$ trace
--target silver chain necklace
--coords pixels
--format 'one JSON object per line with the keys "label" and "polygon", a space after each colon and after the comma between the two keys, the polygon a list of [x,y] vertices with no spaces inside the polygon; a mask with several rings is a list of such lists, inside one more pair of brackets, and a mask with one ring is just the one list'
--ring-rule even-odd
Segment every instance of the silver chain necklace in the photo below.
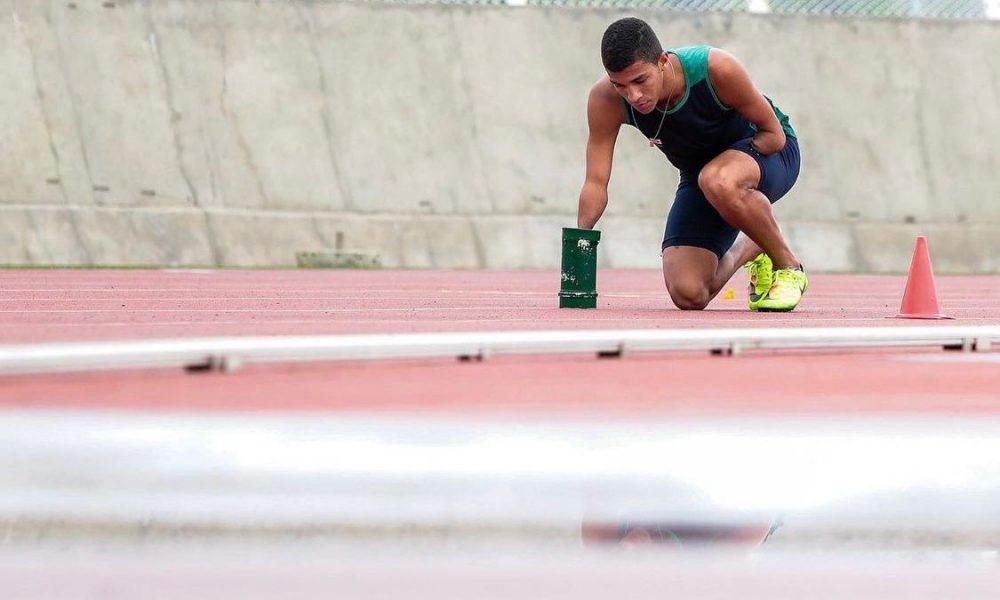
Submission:
{"label": "silver chain necklace", "polygon": [[[672,98],[672,90],[671,93],[668,97],[659,125],[654,136],[648,138],[650,147],[658,146],[662,146],[662,141],[659,137],[660,132],[664,123],[666,115],[669,109]],[[675,77],[675,70],[669,58],[669,53],[668,55],[668,62],[671,72],[671,88]],[[629,103],[629,108],[632,116],[632,120],[638,125],[632,105]]]}

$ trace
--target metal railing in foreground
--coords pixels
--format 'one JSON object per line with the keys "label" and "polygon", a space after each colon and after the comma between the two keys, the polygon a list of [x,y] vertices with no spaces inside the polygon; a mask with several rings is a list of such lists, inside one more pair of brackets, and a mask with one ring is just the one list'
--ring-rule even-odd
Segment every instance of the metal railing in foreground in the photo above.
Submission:
{"label": "metal railing in foreground", "polygon": [[547,331],[309,336],[236,337],[77,343],[59,343],[0,346],[0,374],[18,374],[116,369],[171,367],[233,371],[248,363],[445,358],[480,360],[502,355],[555,354],[591,354],[604,357],[643,352],[706,351],[716,354],[737,355],[745,351],[768,350],[897,347],[934,347],[984,352],[1000,342],[1000,326],[898,326],[865,328],[725,329]]}

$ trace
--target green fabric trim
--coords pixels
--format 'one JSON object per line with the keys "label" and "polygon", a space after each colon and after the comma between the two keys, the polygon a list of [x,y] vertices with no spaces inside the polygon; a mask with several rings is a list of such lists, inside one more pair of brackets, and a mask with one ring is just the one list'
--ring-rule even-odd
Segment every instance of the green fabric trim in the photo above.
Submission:
{"label": "green fabric trim", "polygon": [[778,120],[787,136],[793,137],[797,137],[795,132],[790,123],[789,117],[782,112],[771,100],[772,99],[765,97],[771,106]]}
{"label": "green fabric trim", "polygon": [[702,80],[707,78],[708,74],[708,60],[710,47],[705,45],[689,46],[670,50],[669,52],[677,56],[684,71],[686,82],[686,86],[689,88]]}
{"label": "green fabric trim", "polygon": [[706,77],[706,83],[713,98],[718,106],[724,110],[728,111],[734,109],[730,106],[725,104],[720,100],[718,96],[715,88],[711,81],[711,77]]}
{"label": "green fabric trim", "polygon": [[666,51],[677,56],[685,79],[685,92],[683,96],[673,108],[667,111],[669,115],[676,112],[685,105],[690,95],[691,88],[699,82],[707,78],[708,70],[708,57],[710,46],[688,46]]}
{"label": "green fabric trim", "polygon": [[620,96],[619,98],[621,102],[622,108],[624,113],[625,123],[627,125],[637,126],[637,124],[633,122],[631,113],[630,106],[625,98]]}
{"label": "green fabric trim", "polygon": [[689,88],[701,81],[705,81],[713,98],[718,106],[724,110],[733,110],[730,106],[723,103],[719,98],[709,75],[709,58],[711,47],[707,45],[681,47],[673,51],[679,58],[684,69]]}

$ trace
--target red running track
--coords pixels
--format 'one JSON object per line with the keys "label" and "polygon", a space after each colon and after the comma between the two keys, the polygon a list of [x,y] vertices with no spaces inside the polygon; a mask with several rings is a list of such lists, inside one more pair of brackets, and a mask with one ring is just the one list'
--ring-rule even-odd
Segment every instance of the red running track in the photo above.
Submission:
{"label": "red running track", "polygon": [[[905,283],[904,276],[814,275],[803,305],[789,314],[757,314],[745,309],[743,274],[734,277],[735,300],[716,299],[705,312],[682,312],[669,306],[658,271],[602,270],[599,274],[600,301],[598,310],[557,309],[558,271],[265,271],[13,270],[0,272],[0,344],[214,336],[560,329],[1000,325],[1000,277],[938,277],[937,286],[942,310],[956,321],[894,320]],[[273,366],[226,375],[157,371],[0,378],[0,405],[11,408],[109,408],[134,410],[343,411],[497,415],[640,416],[858,412],[997,412],[1000,402],[1000,355],[892,351],[880,352],[776,353],[731,357],[661,355],[605,360],[582,357],[535,357],[462,364],[447,361]]]}
{"label": "red running track", "polygon": [[557,309],[559,274],[555,271],[276,271],[0,270],[0,343],[161,338],[200,336],[372,333],[542,329],[794,327],[1000,324],[1000,277],[938,277],[937,284],[942,311],[958,321],[920,321],[889,319],[898,312],[905,283],[904,276],[813,275],[804,303],[791,314],[754,314],[745,307],[745,278],[741,272],[730,282],[737,294],[734,300],[715,299],[705,312],[681,312],[670,305],[659,272],[647,270],[602,270],[599,274],[599,306],[597,310]]}

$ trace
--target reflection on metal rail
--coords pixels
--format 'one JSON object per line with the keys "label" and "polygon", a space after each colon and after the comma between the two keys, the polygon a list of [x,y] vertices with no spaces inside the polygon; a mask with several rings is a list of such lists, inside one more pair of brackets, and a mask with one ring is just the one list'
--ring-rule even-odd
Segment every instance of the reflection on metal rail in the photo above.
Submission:
{"label": "reflection on metal rail", "polygon": [[909,327],[768,329],[543,331],[357,335],[196,338],[181,340],[157,340],[0,346],[0,374],[14,374],[136,368],[177,367],[231,371],[245,363],[433,358],[483,359],[499,355],[536,354],[592,354],[605,357],[637,352],[708,351],[714,354],[735,355],[748,350],[771,349],[818,349],[864,347],[939,347],[969,351],[989,351],[1000,339],[1000,326],[913,326]]}

